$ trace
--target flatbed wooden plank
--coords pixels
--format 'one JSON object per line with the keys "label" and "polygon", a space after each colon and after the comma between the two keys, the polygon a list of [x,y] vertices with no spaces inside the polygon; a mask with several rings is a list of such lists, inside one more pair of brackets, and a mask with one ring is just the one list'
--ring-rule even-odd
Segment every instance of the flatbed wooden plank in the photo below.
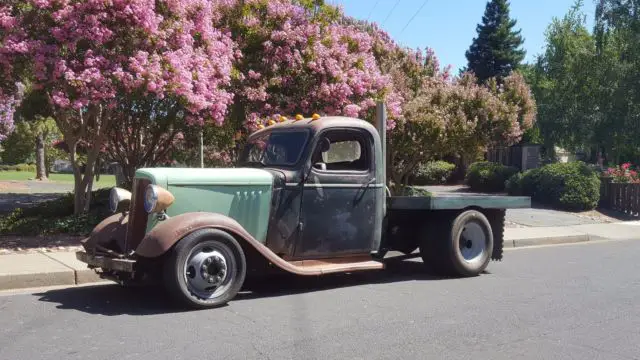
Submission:
{"label": "flatbed wooden plank", "polygon": [[523,196],[489,195],[485,194],[465,193],[440,193],[425,197],[403,196],[395,196],[389,197],[387,201],[390,210],[453,210],[462,209],[473,206],[490,209],[504,209],[527,208],[531,208],[531,198]]}

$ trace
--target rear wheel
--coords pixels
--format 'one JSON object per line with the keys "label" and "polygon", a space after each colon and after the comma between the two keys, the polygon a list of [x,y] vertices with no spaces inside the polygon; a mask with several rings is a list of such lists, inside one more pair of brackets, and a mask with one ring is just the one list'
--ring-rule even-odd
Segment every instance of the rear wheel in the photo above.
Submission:
{"label": "rear wheel", "polygon": [[244,283],[246,272],[246,259],[241,247],[235,239],[226,232],[214,229],[205,229],[191,233],[176,244],[164,265],[164,275],[166,288],[175,299],[192,308],[211,308],[221,306],[233,299]]}
{"label": "rear wheel", "polygon": [[450,222],[443,222],[435,225],[434,236],[424,239],[420,249],[424,262],[439,273],[462,276],[475,276],[483,272],[489,264],[493,250],[493,235],[490,223],[483,213],[475,210],[468,210],[459,214]]}

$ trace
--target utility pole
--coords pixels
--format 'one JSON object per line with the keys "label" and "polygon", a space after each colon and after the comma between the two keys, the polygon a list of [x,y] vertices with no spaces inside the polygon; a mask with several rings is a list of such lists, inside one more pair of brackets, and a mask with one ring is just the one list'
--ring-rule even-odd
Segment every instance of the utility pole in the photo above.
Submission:
{"label": "utility pole", "polygon": [[199,138],[200,156],[200,167],[203,168],[204,168],[204,156],[203,133],[203,129],[200,130]]}
{"label": "utility pole", "polygon": [[[381,165],[379,171],[377,175],[381,178],[376,181],[381,182],[383,186],[387,189],[387,181],[386,177],[387,171],[387,152],[386,133],[387,119],[386,106],[384,102],[377,102],[376,106],[375,121],[375,126],[378,131],[380,139],[382,151]],[[383,213],[386,217],[386,208],[387,210],[386,201],[386,195],[382,199],[382,203]]]}

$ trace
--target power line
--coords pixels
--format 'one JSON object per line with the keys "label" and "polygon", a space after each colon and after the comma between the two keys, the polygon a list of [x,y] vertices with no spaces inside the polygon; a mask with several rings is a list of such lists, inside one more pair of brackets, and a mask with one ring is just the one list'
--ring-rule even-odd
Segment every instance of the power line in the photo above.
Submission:
{"label": "power line", "polygon": [[427,3],[430,0],[425,0],[421,6],[420,7],[409,20],[405,25],[400,34],[401,35],[407,27],[420,12]]}
{"label": "power line", "polygon": [[367,18],[367,22],[368,21],[372,14],[374,10],[377,6],[380,1],[381,0],[377,0],[370,12]]}
{"label": "power line", "polygon": [[382,25],[384,25],[391,15],[397,6],[399,4],[400,0],[397,0],[397,1],[393,7],[390,11],[387,16],[382,23]]}

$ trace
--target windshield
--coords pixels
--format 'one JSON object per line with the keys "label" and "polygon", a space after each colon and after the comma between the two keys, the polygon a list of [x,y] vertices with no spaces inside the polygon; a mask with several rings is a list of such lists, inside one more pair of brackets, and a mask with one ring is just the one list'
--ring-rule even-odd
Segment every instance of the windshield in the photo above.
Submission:
{"label": "windshield", "polygon": [[263,166],[292,166],[297,163],[301,155],[308,137],[308,131],[274,131],[251,139],[246,145],[240,160],[241,165],[261,164]]}

